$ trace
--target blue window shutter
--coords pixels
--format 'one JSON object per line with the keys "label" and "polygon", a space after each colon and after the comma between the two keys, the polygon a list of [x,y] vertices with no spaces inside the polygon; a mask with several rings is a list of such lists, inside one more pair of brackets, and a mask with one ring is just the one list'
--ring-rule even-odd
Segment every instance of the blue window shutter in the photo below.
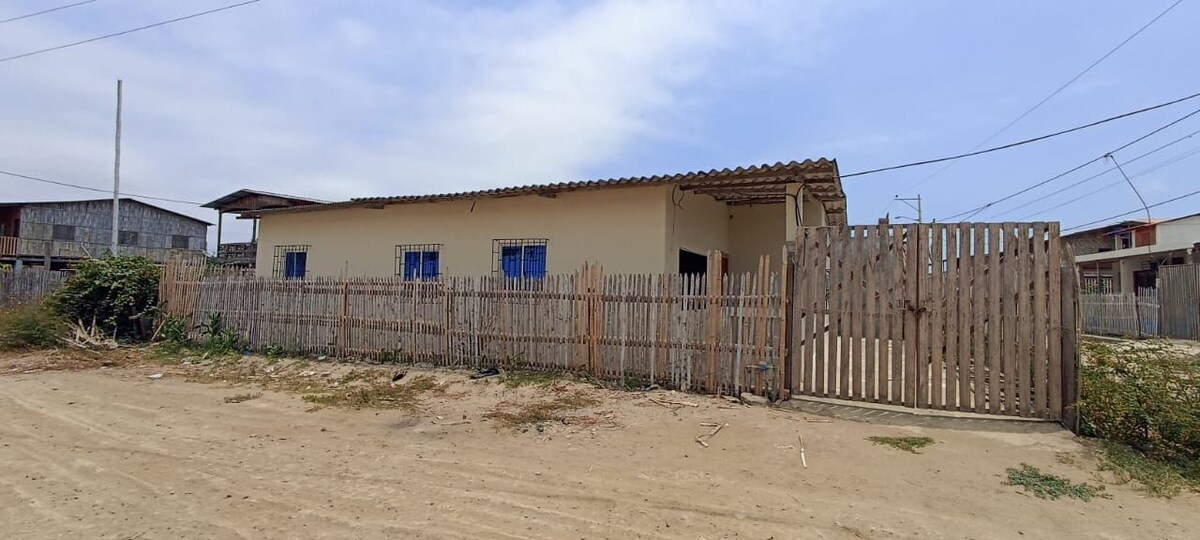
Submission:
{"label": "blue window shutter", "polygon": [[421,252],[410,251],[404,253],[403,264],[403,278],[406,280],[412,280],[420,277],[420,260]]}
{"label": "blue window shutter", "polygon": [[439,269],[439,253],[435,251],[427,251],[423,253],[423,266],[421,272],[422,279],[429,280],[436,280],[440,274]]}
{"label": "blue window shutter", "polygon": [[284,269],[284,277],[290,279],[296,279],[303,278],[306,273],[306,259],[307,253],[303,252],[288,252],[285,254]]}
{"label": "blue window shutter", "polygon": [[540,279],[546,275],[546,246],[539,245],[535,246],[524,246],[523,276],[527,278]]}
{"label": "blue window shutter", "polygon": [[522,251],[520,246],[503,246],[501,249],[501,269],[504,278],[520,278],[522,269],[521,260]]}

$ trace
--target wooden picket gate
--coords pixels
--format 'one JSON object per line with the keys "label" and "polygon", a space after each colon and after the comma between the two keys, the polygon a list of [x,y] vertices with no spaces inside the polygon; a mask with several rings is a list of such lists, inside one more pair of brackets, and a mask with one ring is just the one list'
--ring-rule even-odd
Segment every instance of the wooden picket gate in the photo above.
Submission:
{"label": "wooden picket gate", "polygon": [[1077,285],[1069,262],[1062,255],[1058,223],[892,225],[806,228],[797,233],[793,275],[790,362],[787,385],[795,394],[927,408],[1061,420],[1075,397],[1075,322]]}

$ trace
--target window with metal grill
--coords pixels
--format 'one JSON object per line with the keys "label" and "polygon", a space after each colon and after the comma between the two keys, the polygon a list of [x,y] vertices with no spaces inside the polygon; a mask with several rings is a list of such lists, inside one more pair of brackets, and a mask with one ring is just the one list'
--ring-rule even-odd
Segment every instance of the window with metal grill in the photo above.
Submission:
{"label": "window with metal grill", "polygon": [[440,254],[441,244],[410,244],[395,246],[396,274],[407,280],[436,280],[440,278]]}
{"label": "window with metal grill", "polygon": [[310,246],[306,245],[284,245],[274,247],[273,275],[277,278],[288,279],[304,279],[307,272],[307,253]]}
{"label": "window with metal grill", "polygon": [[507,279],[540,279],[545,277],[547,270],[547,251],[548,243],[547,239],[495,239],[493,245],[493,272]]}

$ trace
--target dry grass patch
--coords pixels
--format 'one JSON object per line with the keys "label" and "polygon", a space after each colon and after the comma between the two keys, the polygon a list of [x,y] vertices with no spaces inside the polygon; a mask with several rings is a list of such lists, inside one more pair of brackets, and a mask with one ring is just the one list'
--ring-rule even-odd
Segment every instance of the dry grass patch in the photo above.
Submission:
{"label": "dry grass patch", "polygon": [[524,403],[502,402],[484,416],[497,422],[500,426],[512,428],[549,423],[588,423],[583,416],[568,413],[597,405],[600,400],[568,385],[560,384],[550,387],[550,391],[558,395],[550,399],[540,399]]}
{"label": "dry grass patch", "polygon": [[352,368],[339,374],[337,364],[315,365],[307,361],[285,362],[263,362],[256,359],[237,358],[217,360],[208,365],[191,366],[187,380],[191,382],[239,385],[255,385],[268,390],[301,394],[303,400],[311,404],[310,411],[331,407],[358,409],[396,409],[415,410],[422,396],[428,393],[444,393],[448,387],[429,374],[413,375],[396,386],[391,384],[391,372],[378,368]]}
{"label": "dry grass patch", "polygon": [[[445,391],[446,386],[440,383],[432,375],[417,375],[405,383],[394,386],[386,382],[371,381],[364,385],[351,385],[347,388],[335,389],[321,393],[307,394],[303,396],[304,401],[314,404],[312,410],[328,407],[336,407],[356,409],[401,409],[412,410],[416,409],[423,395],[430,392],[439,393]],[[362,381],[361,376],[356,376],[355,381]]]}

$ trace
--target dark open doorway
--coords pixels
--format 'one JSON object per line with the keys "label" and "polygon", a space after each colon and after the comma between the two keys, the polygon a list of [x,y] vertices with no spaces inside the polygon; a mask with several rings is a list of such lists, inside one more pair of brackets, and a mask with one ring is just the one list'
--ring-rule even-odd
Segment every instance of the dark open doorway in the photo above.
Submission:
{"label": "dark open doorway", "polygon": [[684,250],[679,250],[679,274],[705,274],[707,269],[707,256],[698,254]]}

